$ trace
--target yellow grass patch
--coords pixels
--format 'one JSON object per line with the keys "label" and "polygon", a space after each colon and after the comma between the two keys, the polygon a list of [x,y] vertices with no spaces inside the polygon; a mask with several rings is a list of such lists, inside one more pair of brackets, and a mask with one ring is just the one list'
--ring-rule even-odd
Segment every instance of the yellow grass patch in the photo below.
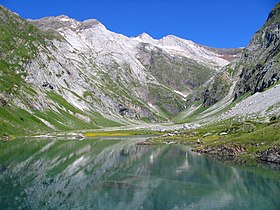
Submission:
{"label": "yellow grass patch", "polygon": [[116,136],[127,136],[132,135],[128,133],[112,132],[95,132],[97,133],[90,132],[92,133],[88,133],[82,134],[86,137],[101,137]]}

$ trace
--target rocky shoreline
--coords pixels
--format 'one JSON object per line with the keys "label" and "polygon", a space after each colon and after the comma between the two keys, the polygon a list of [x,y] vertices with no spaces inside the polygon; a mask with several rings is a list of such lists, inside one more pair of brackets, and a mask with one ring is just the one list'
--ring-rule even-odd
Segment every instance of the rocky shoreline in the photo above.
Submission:
{"label": "rocky shoreline", "polygon": [[240,145],[234,144],[235,145],[227,144],[225,145],[220,145],[217,147],[211,147],[207,146],[203,148],[193,149],[194,152],[202,153],[211,155],[222,156],[236,156],[242,154],[246,152],[246,148]]}
{"label": "rocky shoreline", "polygon": [[[231,162],[239,164],[246,164],[249,160],[253,160],[257,162],[275,169],[280,169],[280,146],[273,146],[268,149],[253,153],[248,150],[245,145],[228,143],[229,144],[223,144],[216,146],[205,146],[201,145],[200,147],[195,147],[194,144],[188,144],[192,147],[192,151],[198,153],[210,156],[221,161]],[[145,141],[137,144],[142,145],[151,146],[157,144],[153,139],[149,139]],[[170,140],[166,139],[162,144],[187,144],[183,142],[179,142],[174,139]],[[247,158],[250,157],[250,159]]]}
{"label": "rocky shoreline", "polygon": [[268,149],[264,151],[262,151],[257,153],[257,158],[261,161],[277,164],[279,164],[280,166],[280,147],[273,147]]}
{"label": "rocky shoreline", "polygon": [[[212,147],[206,146],[205,148],[201,148],[193,149],[192,151],[203,154],[208,155],[221,161],[226,161],[233,162],[239,164],[247,164],[250,159],[248,159],[249,153],[249,151],[244,147],[240,145],[235,145],[237,144],[232,145],[226,144],[228,145],[220,145],[217,147]],[[253,160],[260,164],[270,168],[273,169],[280,169],[280,147],[272,147],[268,149],[263,151],[260,151],[255,154],[251,154],[251,160]],[[246,158],[242,157],[243,154]]]}

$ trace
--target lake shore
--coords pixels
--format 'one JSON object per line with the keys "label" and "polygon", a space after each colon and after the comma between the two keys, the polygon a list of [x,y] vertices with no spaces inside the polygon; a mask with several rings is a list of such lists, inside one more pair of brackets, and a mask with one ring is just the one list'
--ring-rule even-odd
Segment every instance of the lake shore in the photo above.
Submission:
{"label": "lake shore", "polygon": [[191,145],[193,151],[195,152],[204,154],[223,160],[235,162],[241,164],[248,163],[253,165],[259,163],[273,166],[273,168],[280,168],[280,123],[278,118],[269,122],[253,121],[246,121],[242,122],[232,121],[226,121],[194,129],[174,131],[152,139],[149,139],[142,144],[148,145],[159,144],[186,144]]}

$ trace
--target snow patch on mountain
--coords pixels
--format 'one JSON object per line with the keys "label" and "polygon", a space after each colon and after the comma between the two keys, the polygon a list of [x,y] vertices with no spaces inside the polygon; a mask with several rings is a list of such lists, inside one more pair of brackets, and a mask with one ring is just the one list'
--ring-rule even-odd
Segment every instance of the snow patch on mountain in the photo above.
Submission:
{"label": "snow patch on mountain", "polygon": [[186,57],[195,60],[200,63],[206,66],[210,66],[213,68],[217,69],[217,70],[226,65],[230,62],[226,60],[220,57],[222,56],[212,51],[208,50],[204,47],[197,44],[189,40],[185,40],[181,38],[177,37],[173,35],[169,35],[158,40],[152,38],[152,37],[145,33],[144,33],[133,39],[139,42],[148,43],[153,46],[161,49],[165,51],[170,54],[175,55]]}
{"label": "snow patch on mountain", "polygon": [[[226,60],[222,59],[219,54],[198,45],[193,42],[170,35],[158,40],[145,33],[135,37],[129,37],[109,31],[102,23],[95,19],[91,19],[81,22],[63,15],[56,17],[51,17],[30,21],[43,31],[51,31],[61,35],[63,39],[52,39],[48,45],[43,48],[37,56],[26,68],[28,75],[26,79],[27,82],[41,88],[38,92],[38,98],[44,98],[47,91],[55,92],[73,106],[83,112],[88,112],[92,110],[110,117],[110,119],[117,118],[119,122],[123,115],[134,117],[151,117],[155,114],[164,115],[166,111],[156,104],[159,100],[164,101],[164,97],[170,94],[171,100],[178,100],[173,104],[169,104],[164,107],[170,112],[175,110],[179,111],[191,89],[188,85],[198,86],[201,84],[191,78],[185,78],[186,82],[179,85],[175,81],[169,82],[169,78],[163,76],[169,74],[162,71],[161,63],[165,62],[163,68],[167,67],[166,71],[180,71],[184,72],[198,70],[213,72],[228,64]],[[33,103],[42,110],[50,102],[45,98],[41,103]],[[59,105],[53,102],[50,109],[54,109]],[[158,61],[159,65],[151,66]]]}
{"label": "snow patch on mountain", "polygon": [[[205,48],[191,41],[180,38],[173,35],[169,35],[158,40],[153,38],[146,33],[143,33],[137,37],[132,37],[130,38],[123,35],[112,32],[106,29],[104,25],[95,19],[86,20],[82,22],[77,21],[66,16],[58,16],[55,21],[55,17],[46,18],[32,22],[42,22],[43,19],[46,23],[43,25],[48,28],[50,28],[54,26],[47,21],[62,23],[57,30],[60,33],[65,37],[72,46],[78,50],[85,50],[89,48],[93,50],[98,56],[103,55],[112,55],[116,57],[118,61],[121,59],[127,61],[127,59],[134,60],[136,59],[138,46],[142,43],[150,44],[149,45],[151,49],[155,47],[165,51],[167,53],[176,56],[186,57],[194,60],[205,66],[213,68],[217,70],[230,63],[219,55],[219,54]],[[64,24],[66,22],[69,24]]]}

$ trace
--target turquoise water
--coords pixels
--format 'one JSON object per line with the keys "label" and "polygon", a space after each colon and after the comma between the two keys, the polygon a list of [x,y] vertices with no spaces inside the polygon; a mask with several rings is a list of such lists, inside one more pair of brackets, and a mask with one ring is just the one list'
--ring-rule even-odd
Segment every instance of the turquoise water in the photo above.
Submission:
{"label": "turquoise water", "polygon": [[258,168],[253,169],[231,166],[209,158],[190,152],[188,148],[182,145],[142,146],[134,145],[139,139],[125,138],[121,140],[109,139],[105,140],[91,139],[81,141],[75,140],[33,139],[21,139],[5,142],[0,142],[0,209],[112,209],[116,210],[147,209],[208,209],[262,209],[280,209],[280,173]]}

